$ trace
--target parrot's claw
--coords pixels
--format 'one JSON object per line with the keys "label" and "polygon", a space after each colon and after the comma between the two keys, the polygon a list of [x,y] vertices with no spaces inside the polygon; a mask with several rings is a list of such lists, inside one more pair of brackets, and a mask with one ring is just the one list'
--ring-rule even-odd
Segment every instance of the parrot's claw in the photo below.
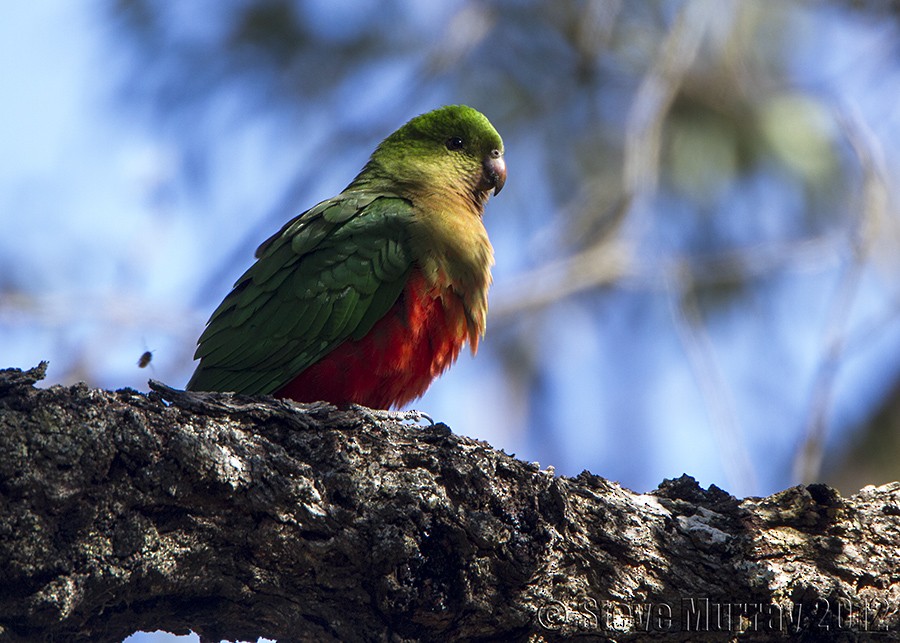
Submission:
{"label": "parrot's claw", "polygon": [[429,426],[434,426],[435,422],[431,416],[423,412],[415,410],[401,411],[390,411],[374,409],[355,404],[351,404],[350,408],[360,413],[368,419],[375,423],[383,421],[391,421],[405,424],[420,425],[423,420],[427,420]]}
{"label": "parrot's claw", "polygon": [[405,415],[407,421],[417,425],[421,424],[423,420],[427,421],[429,426],[435,426],[436,423],[430,415],[424,412],[415,410],[409,410],[411,411],[400,412],[401,415]]}

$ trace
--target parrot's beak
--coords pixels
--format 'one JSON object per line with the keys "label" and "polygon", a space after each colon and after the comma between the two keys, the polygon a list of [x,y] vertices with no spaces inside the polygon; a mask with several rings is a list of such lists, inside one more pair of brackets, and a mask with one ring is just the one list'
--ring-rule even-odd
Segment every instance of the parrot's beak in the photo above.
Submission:
{"label": "parrot's beak", "polygon": [[493,190],[494,195],[499,194],[506,181],[507,174],[506,165],[501,152],[495,149],[483,162],[483,174],[479,183],[478,188],[483,191]]}

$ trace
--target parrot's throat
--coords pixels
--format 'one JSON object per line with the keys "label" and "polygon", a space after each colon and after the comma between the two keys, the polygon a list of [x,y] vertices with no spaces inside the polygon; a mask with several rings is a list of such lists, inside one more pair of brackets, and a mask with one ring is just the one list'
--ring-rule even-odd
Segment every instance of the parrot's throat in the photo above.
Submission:
{"label": "parrot's throat", "polygon": [[473,207],[479,218],[483,217],[484,213],[484,209],[490,197],[490,191],[480,190],[476,188],[471,192]]}
{"label": "parrot's throat", "polygon": [[337,405],[357,404],[382,409],[401,406],[422,395],[432,381],[454,362],[464,344],[469,341],[473,348],[477,345],[478,334],[472,336],[462,300],[452,291],[430,289],[420,271],[414,270],[398,301],[365,337],[357,341],[346,341],[318,362],[308,368],[277,392],[276,396],[289,398],[302,402],[324,400]]}

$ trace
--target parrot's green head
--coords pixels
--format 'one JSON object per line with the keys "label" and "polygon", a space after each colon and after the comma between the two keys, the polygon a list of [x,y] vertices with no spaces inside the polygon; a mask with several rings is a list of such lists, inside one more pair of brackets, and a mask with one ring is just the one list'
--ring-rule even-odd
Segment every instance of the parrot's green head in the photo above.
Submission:
{"label": "parrot's green head", "polygon": [[451,104],[414,118],[392,134],[379,145],[366,167],[353,184],[374,179],[380,182],[389,182],[402,193],[433,194],[454,193],[469,199],[480,212],[490,192],[499,193],[506,180],[503,142],[496,130],[484,115],[469,106]]}

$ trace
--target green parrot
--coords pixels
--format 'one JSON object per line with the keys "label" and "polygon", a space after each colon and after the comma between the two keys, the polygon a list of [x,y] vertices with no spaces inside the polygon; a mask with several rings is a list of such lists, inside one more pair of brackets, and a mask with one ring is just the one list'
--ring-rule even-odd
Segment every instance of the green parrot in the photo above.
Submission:
{"label": "green parrot", "polygon": [[474,355],[485,328],[493,251],[481,217],[490,194],[499,194],[506,180],[503,142],[486,117],[468,106],[451,105],[417,116],[385,139],[345,190],[292,219],[256,250],[257,259],[214,312],[198,341],[195,359],[201,360],[187,386],[189,390],[268,394],[304,402],[323,400],[339,405],[354,403],[378,409],[397,408],[422,395],[434,378],[454,362],[466,342]]}

